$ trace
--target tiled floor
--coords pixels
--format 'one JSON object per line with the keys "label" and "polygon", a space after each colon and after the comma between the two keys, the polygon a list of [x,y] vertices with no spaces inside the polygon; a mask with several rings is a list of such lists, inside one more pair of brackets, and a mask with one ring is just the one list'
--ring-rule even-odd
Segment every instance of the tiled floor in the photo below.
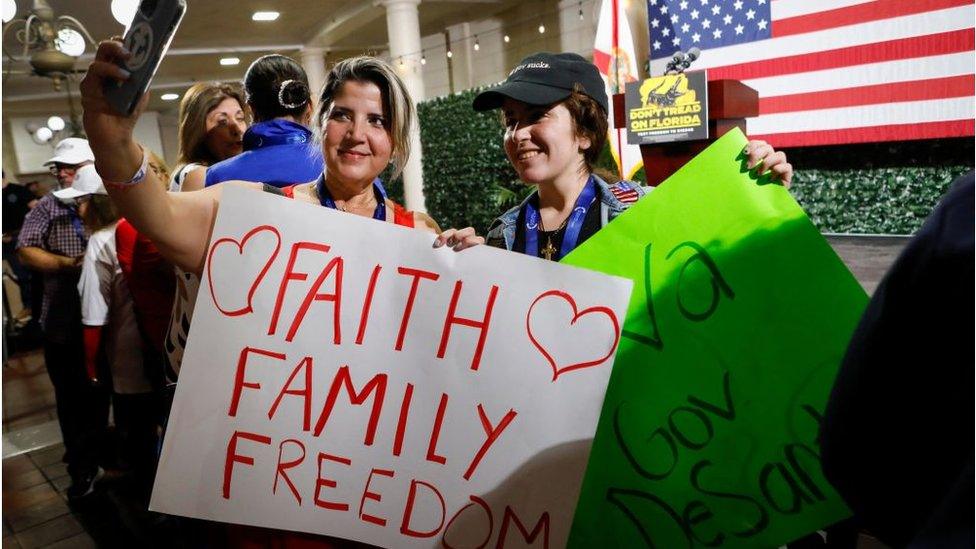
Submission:
{"label": "tiled floor", "polygon": [[[69,481],[65,466],[61,461],[63,450],[59,440],[55,440],[55,445],[3,459],[3,547],[96,547],[95,542],[68,507],[64,493]],[[3,367],[3,430],[4,436],[42,426],[56,420],[53,392],[44,367],[42,353],[35,351],[12,356]]]}
{"label": "tiled floor", "polygon": [[110,474],[95,493],[78,504],[69,505],[65,493],[70,481],[65,465],[61,460],[64,450],[57,425],[52,387],[44,367],[42,354],[38,349],[12,355],[3,368],[3,419],[4,457],[2,467],[3,512],[2,529],[2,548],[65,548],[159,546],[155,541],[167,538],[158,536],[158,517],[143,510],[131,484],[125,477]]}
{"label": "tiled floor", "polygon": [[[70,481],[61,459],[63,448],[57,435],[53,391],[46,373],[40,350],[13,355],[3,367],[3,415],[4,455],[17,454],[3,460],[2,473],[3,505],[2,548],[174,547],[183,545],[174,527],[159,516],[145,511],[124,478],[103,482],[98,491],[78,505],[69,506],[64,493]],[[868,292],[873,292],[884,273],[908,240],[899,238],[865,239],[842,237],[827,237],[831,244]],[[861,549],[885,549],[877,541],[863,536],[857,546]]]}

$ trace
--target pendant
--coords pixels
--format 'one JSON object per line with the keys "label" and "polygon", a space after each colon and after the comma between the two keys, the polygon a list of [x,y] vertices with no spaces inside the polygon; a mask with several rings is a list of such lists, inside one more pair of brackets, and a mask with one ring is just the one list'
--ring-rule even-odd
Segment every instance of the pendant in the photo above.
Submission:
{"label": "pendant", "polygon": [[553,246],[551,238],[547,238],[547,245],[541,250],[545,260],[552,260],[553,255],[557,252],[556,248]]}

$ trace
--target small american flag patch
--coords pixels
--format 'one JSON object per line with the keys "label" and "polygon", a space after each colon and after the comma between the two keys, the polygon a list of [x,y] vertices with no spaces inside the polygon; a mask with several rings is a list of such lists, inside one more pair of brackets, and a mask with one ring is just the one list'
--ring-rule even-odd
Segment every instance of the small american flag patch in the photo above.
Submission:
{"label": "small american flag patch", "polygon": [[629,185],[620,183],[610,186],[610,189],[615,198],[621,202],[627,204],[635,203],[640,197],[639,193]]}

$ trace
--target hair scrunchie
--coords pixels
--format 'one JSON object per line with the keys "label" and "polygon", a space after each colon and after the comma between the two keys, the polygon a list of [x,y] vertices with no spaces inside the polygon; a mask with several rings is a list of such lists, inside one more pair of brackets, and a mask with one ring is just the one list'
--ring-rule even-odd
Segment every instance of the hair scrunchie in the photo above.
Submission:
{"label": "hair scrunchie", "polygon": [[278,94],[278,101],[281,106],[287,109],[295,109],[300,107],[305,104],[308,100],[307,98],[297,103],[290,103],[285,100],[284,95],[288,86],[294,84],[301,85],[303,84],[299,81],[291,79],[287,79],[281,83]]}

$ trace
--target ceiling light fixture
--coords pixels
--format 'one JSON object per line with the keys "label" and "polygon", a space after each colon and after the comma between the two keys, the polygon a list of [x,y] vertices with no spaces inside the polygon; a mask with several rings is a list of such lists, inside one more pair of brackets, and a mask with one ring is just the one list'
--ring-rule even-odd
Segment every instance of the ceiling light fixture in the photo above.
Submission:
{"label": "ceiling light fixture", "polygon": [[[76,18],[66,15],[57,15],[46,0],[33,0],[31,7],[27,14],[20,18],[13,18],[3,29],[5,37],[9,33],[19,43],[20,55],[12,55],[8,44],[4,48],[4,76],[24,72],[9,68],[11,64],[19,62],[30,65],[30,74],[51,78],[54,82],[55,89],[60,91],[62,81],[74,74],[77,57],[84,53],[86,40],[93,45],[96,44],[87,30]],[[16,3],[4,0],[3,7],[4,20],[11,15],[16,17]]]}
{"label": "ceiling light fixture", "polygon": [[422,56],[420,61],[421,65],[426,65],[426,59],[425,54],[422,53]]}
{"label": "ceiling light fixture", "polygon": [[165,93],[160,96],[160,100],[161,99],[165,101],[172,101],[177,99],[180,97],[179,94],[175,93]]}
{"label": "ceiling light fixture", "polygon": [[76,127],[74,121],[69,129],[69,122],[60,116],[52,115],[47,119],[46,125],[41,126],[35,122],[31,122],[25,125],[25,129],[30,135],[33,141],[39,145],[52,144],[59,141],[64,137],[80,135],[73,129]]}
{"label": "ceiling light fixture", "polygon": [[63,53],[72,57],[80,57],[85,51],[85,39],[79,32],[71,28],[63,28],[58,32],[58,36],[55,42],[56,48]]}
{"label": "ceiling light fixture", "polygon": [[544,24],[540,24],[538,28],[538,31],[540,34],[544,34],[546,30]]}
{"label": "ceiling light fixture", "polygon": [[509,35],[505,34],[503,38],[503,39],[505,43],[509,43],[510,42],[510,38]]}
{"label": "ceiling light fixture", "polygon": [[135,16],[139,5],[139,0],[112,0],[111,5],[111,12],[116,21],[128,28]]}
{"label": "ceiling light fixture", "polygon": [[451,50],[449,48],[446,53],[446,55],[448,58],[452,58],[453,56],[453,54]]}
{"label": "ceiling light fixture", "polygon": [[53,131],[49,128],[46,125],[37,129],[33,134],[35,142],[42,144],[49,142],[53,137]]}
{"label": "ceiling light fixture", "polygon": [[231,66],[240,64],[240,59],[236,57],[224,57],[219,60],[220,65],[225,66]]}
{"label": "ceiling light fixture", "polygon": [[257,11],[253,13],[252,18],[253,21],[257,21],[266,22],[278,20],[280,13],[276,11]]}
{"label": "ceiling light fixture", "polygon": [[63,118],[56,116],[50,116],[47,121],[47,127],[56,132],[61,131],[65,128],[66,124]]}
{"label": "ceiling light fixture", "polygon": [[475,42],[473,48],[475,51],[479,51],[480,49],[480,44],[477,35],[475,35]]}
{"label": "ceiling light fixture", "polygon": [[17,8],[15,0],[2,0],[2,21],[4,24],[12,20],[16,15]]}

